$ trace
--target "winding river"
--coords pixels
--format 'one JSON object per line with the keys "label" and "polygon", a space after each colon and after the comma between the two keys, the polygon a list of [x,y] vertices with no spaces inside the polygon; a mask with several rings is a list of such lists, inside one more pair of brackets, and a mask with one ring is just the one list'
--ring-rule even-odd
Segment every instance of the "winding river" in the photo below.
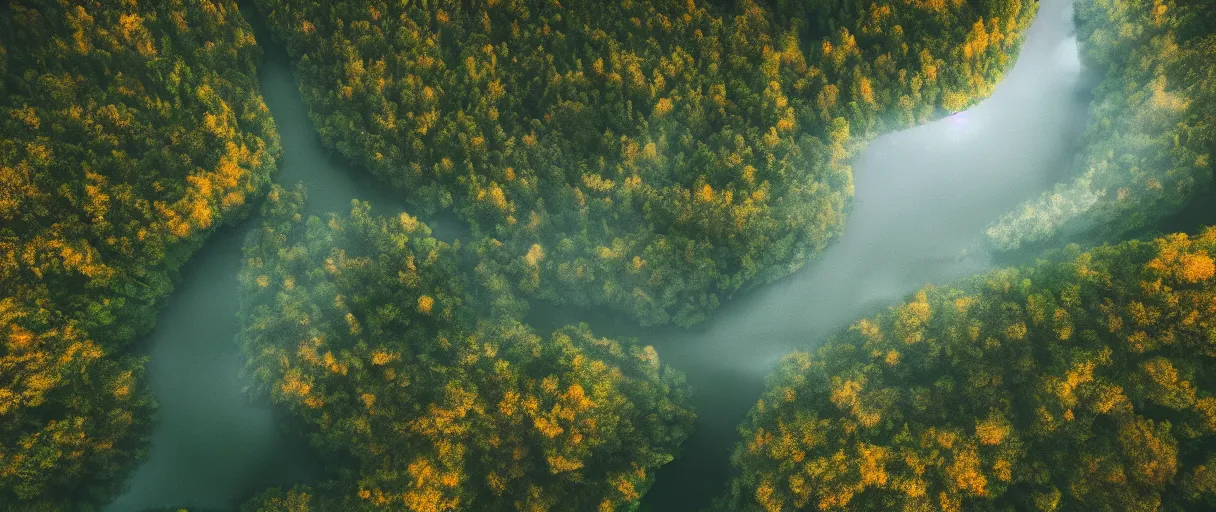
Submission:
{"label": "winding river", "polygon": [[[1043,0],[1016,62],[988,99],[966,111],[938,121],[876,138],[854,163],[855,201],[843,235],[816,260],[793,276],[726,304],[711,320],[691,330],[666,330],[662,336],[638,333],[643,342],[654,344],[662,360],[685,372],[694,390],[694,405],[698,415],[695,432],[682,448],[682,455],[659,471],[656,484],[645,497],[646,510],[698,510],[725,489],[730,451],[738,438],[735,429],[763,391],[764,378],[779,358],[793,350],[812,348],[825,336],[929,283],[946,283],[993,267],[992,258],[977,244],[986,226],[1006,211],[1050,188],[1071,162],[1086,125],[1090,83],[1079,62],[1070,0]],[[597,332],[612,336],[613,329],[593,323]]]}
{"label": "winding river", "polygon": [[[180,283],[158,316],[157,324],[145,344],[150,347],[147,371],[152,391],[159,404],[159,424],[153,436],[149,459],[132,475],[127,492],[106,510],[114,512],[140,511],[154,507],[187,506],[205,510],[230,510],[245,498],[270,485],[287,485],[307,479],[318,472],[305,444],[280,433],[270,408],[251,404],[244,395],[243,358],[234,340],[240,329],[237,313],[239,289],[237,281],[243,240],[259,220],[254,216],[237,225],[220,228],[182,270]],[[308,186],[307,212],[318,215],[349,212],[353,198],[370,202],[376,214],[395,214],[405,209],[387,189],[374,181],[371,175],[324,149],[299,94],[284,47],[273,43],[255,9],[247,5],[241,10],[252,25],[265,55],[259,74],[261,93],[274,118],[284,151],[275,181],[288,187],[301,182]],[[445,225],[431,221],[437,236],[443,238]]]}
{"label": "winding river", "polygon": [[[681,456],[661,470],[656,484],[644,500],[643,510],[698,510],[723,490],[736,427],[763,390],[764,377],[780,357],[796,349],[809,349],[826,335],[930,282],[946,282],[991,268],[993,261],[976,243],[987,223],[1051,186],[1070,161],[1085,124],[1088,83],[1077,57],[1070,0],[1043,0],[1016,63],[989,99],[965,112],[929,124],[876,138],[854,164],[856,199],[845,232],[820,258],[793,276],[726,303],[708,322],[691,329],[640,329],[626,321],[589,311],[536,306],[529,320],[540,329],[586,320],[599,335],[635,337],[656,347],[663,361],[686,373],[695,391],[696,431],[684,445]],[[270,409],[250,404],[243,393],[242,359],[235,344],[240,245],[256,219],[219,230],[182,271],[179,287],[166,304],[148,341],[150,386],[161,408],[149,458],[133,475],[126,493],[107,510],[125,512],[157,507],[190,506],[205,510],[227,510],[262,487],[306,481],[318,472],[303,443],[280,433]],[[276,122],[284,151],[277,182],[308,184],[310,213],[347,212],[352,199],[370,200],[376,213],[391,214],[404,210],[386,187],[323,148],[307,115],[283,49],[267,35],[259,16],[247,6],[244,10],[266,55],[260,73],[262,93]],[[463,231],[457,222],[431,220],[436,235],[449,240]]]}

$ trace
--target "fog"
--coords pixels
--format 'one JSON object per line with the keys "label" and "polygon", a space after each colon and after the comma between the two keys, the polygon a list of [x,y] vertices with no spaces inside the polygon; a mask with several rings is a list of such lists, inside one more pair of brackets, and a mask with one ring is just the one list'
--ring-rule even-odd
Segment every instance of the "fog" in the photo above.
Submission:
{"label": "fog", "polygon": [[1050,188],[1070,165],[1086,121],[1089,81],[1079,61],[1070,0],[1041,0],[1039,14],[1029,30],[1017,61],[989,98],[971,109],[932,123],[876,138],[854,163],[855,202],[842,237],[799,273],[728,303],[705,324],[692,330],[641,331],[624,328],[624,322],[592,323],[596,331],[631,333],[656,346],[662,360],[688,374],[698,418],[693,436],[684,444],[680,458],[662,469],[644,503],[653,510],[693,510],[720,493],[728,471],[729,450],[738,439],[735,430],[763,390],[763,379],[782,356],[796,349],[813,349],[830,332],[893,303],[928,283],[945,283],[989,269],[993,260],[978,244],[985,227],[1001,215]]}
{"label": "fog", "polygon": [[[735,428],[762,392],[763,379],[779,358],[795,349],[812,349],[826,334],[897,300],[927,283],[943,283],[990,268],[991,258],[977,243],[985,227],[1003,213],[1048,189],[1068,166],[1085,121],[1087,81],[1078,57],[1069,0],[1044,0],[1015,65],[990,98],[971,109],[930,124],[877,138],[854,163],[856,199],[843,235],[816,260],[795,275],[728,302],[709,321],[693,329],[643,329],[587,311],[536,306],[530,319],[538,328],[587,320],[599,335],[631,335],[656,346],[663,361],[686,373],[695,390],[696,432],[683,446],[682,455],[659,472],[657,484],[645,498],[644,509],[689,510],[705,505],[721,491],[727,475],[729,451],[737,440]],[[249,404],[243,393],[242,359],[233,340],[240,327],[236,319],[240,244],[256,218],[218,232],[184,269],[178,291],[170,298],[147,342],[151,391],[162,406],[148,461],[132,476],[128,492],[108,510],[127,511],[174,505],[223,510],[266,485],[306,479],[316,471],[302,444],[278,434],[270,409]],[[277,124],[284,152],[278,183],[307,183],[310,213],[346,212],[353,197],[372,202],[375,213],[392,214],[402,210],[389,189],[324,150],[307,116],[282,48],[273,43],[260,25],[260,15],[245,10],[267,55],[260,73],[262,92]],[[449,239],[463,233],[453,221],[431,222],[440,238]]]}
{"label": "fog", "polygon": [[[158,425],[152,440],[149,458],[130,479],[127,492],[106,510],[117,512],[138,511],[153,507],[188,506],[209,510],[230,510],[243,499],[271,485],[291,485],[318,472],[304,443],[280,434],[270,408],[251,404],[243,391],[248,381],[241,372],[245,361],[234,339],[241,328],[237,318],[239,288],[237,280],[244,237],[259,222],[255,215],[238,226],[220,228],[182,270],[181,282],[159,315],[155,329],[144,342],[149,348],[147,370],[152,393],[159,404]],[[381,186],[368,173],[331,154],[323,146],[303,104],[284,49],[272,42],[256,11],[247,6],[242,10],[253,27],[266,56],[259,73],[261,91],[276,123],[284,154],[275,181],[289,188],[300,182],[308,185],[308,214],[349,213],[353,198],[370,202],[376,214],[392,215],[405,210],[388,187]],[[449,238],[459,230],[448,221],[430,222],[440,238]]]}

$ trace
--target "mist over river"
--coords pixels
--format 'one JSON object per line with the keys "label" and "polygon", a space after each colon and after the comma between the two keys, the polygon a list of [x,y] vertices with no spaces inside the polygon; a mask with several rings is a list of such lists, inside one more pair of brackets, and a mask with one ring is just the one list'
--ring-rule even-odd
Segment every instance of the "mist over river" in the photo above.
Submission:
{"label": "mist over river", "polygon": [[[662,360],[685,373],[695,392],[696,431],[683,446],[681,456],[662,469],[642,508],[650,510],[696,510],[720,493],[728,472],[729,453],[737,439],[735,428],[762,392],[764,377],[779,358],[793,350],[813,348],[824,336],[928,283],[943,283],[985,270],[994,264],[977,243],[985,227],[1000,215],[1049,188],[1068,166],[1085,125],[1088,84],[1078,59],[1070,0],[1043,0],[1017,61],[990,98],[969,110],[935,122],[875,139],[854,163],[856,198],[844,233],[819,258],[794,275],[728,302],[706,322],[691,329],[643,329],[596,312],[535,305],[528,320],[540,330],[586,320],[599,336],[631,336],[656,347]],[[240,247],[248,230],[258,222],[256,214],[241,224],[220,229],[182,270],[180,284],[159,315],[156,328],[146,341],[150,386],[161,408],[149,458],[130,479],[128,492],[107,510],[137,511],[152,507],[187,506],[225,510],[266,486],[306,480],[319,472],[304,443],[281,435],[269,408],[249,404],[244,395],[243,359],[234,339],[239,330],[237,273],[241,262]],[[266,55],[260,72],[261,91],[277,125],[284,153],[276,181],[290,187],[299,181],[308,185],[308,213],[349,212],[351,199],[369,200],[379,215],[404,211],[389,188],[324,149],[302,102],[283,47],[269,38],[255,9],[243,8]],[[456,223],[430,221],[439,238],[450,239],[464,232]]]}
{"label": "mist over river", "polygon": [[[270,408],[249,404],[242,390],[248,382],[241,372],[245,360],[234,340],[240,329],[237,315],[239,290],[237,276],[241,263],[241,247],[247,233],[259,222],[256,213],[236,226],[226,226],[217,231],[181,271],[181,282],[161,313],[149,340],[144,340],[150,359],[147,369],[153,393],[159,404],[159,424],[152,441],[150,457],[130,479],[128,492],[107,509],[116,512],[137,511],[152,507],[187,506],[225,511],[269,485],[290,485],[317,472],[304,442],[281,436]],[[260,15],[249,5],[241,9],[253,27],[265,57],[259,72],[261,92],[275,120],[284,152],[275,181],[289,188],[300,182],[308,185],[308,213],[323,216],[330,212],[349,213],[353,198],[370,202],[376,214],[395,214],[404,210],[386,187],[379,185],[364,169],[357,169],[324,148],[303,104],[285,50],[266,33]],[[438,237],[444,238],[443,223],[430,222]]]}
{"label": "mist over river", "polygon": [[685,372],[694,390],[693,404],[698,416],[693,435],[682,445],[682,455],[659,471],[656,484],[644,498],[644,510],[697,510],[721,493],[728,475],[730,450],[739,439],[735,429],[762,393],[765,377],[780,358],[794,349],[813,349],[825,336],[929,283],[944,283],[986,270],[994,264],[978,243],[986,226],[1001,215],[1052,186],[1068,168],[1085,127],[1090,83],[1079,62],[1070,0],[1043,0],[1016,62],[988,99],[964,112],[921,126],[875,139],[854,163],[855,201],[843,235],[818,258],[795,275],[728,302],[706,322],[691,329],[638,330],[616,320],[590,321],[594,331],[604,336],[631,335],[655,346],[663,362]]}

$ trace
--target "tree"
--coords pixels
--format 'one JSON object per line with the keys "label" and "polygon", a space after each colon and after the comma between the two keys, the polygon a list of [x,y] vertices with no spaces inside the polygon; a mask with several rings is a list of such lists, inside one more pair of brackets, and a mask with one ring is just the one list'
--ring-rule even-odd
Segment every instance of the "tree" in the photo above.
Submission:
{"label": "tree", "polygon": [[115,497],[133,466],[144,457],[155,407],[147,392],[142,359],[131,355],[130,343],[152,326],[158,305],[169,292],[175,271],[218,225],[244,216],[247,200],[265,188],[277,158],[278,140],[256,85],[257,50],[233,1],[178,1],[111,4],[33,0],[16,2],[0,14],[0,337],[0,510],[88,510]]}
{"label": "tree", "polygon": [[1213,138],[1212,109],[1214,65],[1211,56],[1210,28],[1197,21],[1213,10],[1212,1],[1176,2],[1169,0],[1134,2],[1111,2],[1087,0],[1077,3],[1078,35],[1082,57],[1087,66],[1106,73],[1094,91],[1084,149],[1077,161],[1076,178],[1002,216],[986,232],[991,248],[1007,251],[1069,237],[1106,241],[1153,226],[1211,190]]}
{"label": "tree", "polygon": [[771,377],[766,392],[739,430],[745,441],[735,448],[731,491],[718,503],[728,510],[870,510],[875,509],[1024,510],[1160,510],[1204,509],[1216,505],[1208,469],[1216,428],[1216,389],[1212,380],[1214,315],[1209,306],[1216,297],[1216,228],[1198,236],[1172,235],[1149,242],[1133,241],[1083,252],[1075,246],[1033,266],[993,271],[947,287],[928,287],[889,311],[857,322],[812,353],[799,352],[785,358]]}
{"label": "tree", "polygon": [[291,503],[290,507],[321,507],[316,500],[344,509],[443,510],[469,509],[486,510],[631,509],[653,481],[653,472],[671,459],[692,426],[682,376],[661,366],[653,348],[595,337],[585,325],[564,327],[542,338],[521,322],[524,306],[502,276],[484,264],[473,267],[457,247],[432,239],[429,228],[407,213],[395,218],[372,217],[367,204],[356,202],[349,217],[331,216],[328,221],[300,216],[303,193],[274,188],[267,198],[264,224],[250,236],[243,254],[241,314],[245,326],[239,339],[248,357],[255,396],[287,408],[326,462],[328,482],[314,493],[271,494],[258,503]]}
{"label": "tree", "polygon": [[[560,303],[617,309],[645,324],[694,324],[736,292],[785,276],[817,255],[843,228],[845,210],[853,193],[849,159],[863,145],[839,140],[838,119],[851,126],[857,142],[967,106],[988,93],[1014,53],[1034,11],[1034,2],[938,2],[938,12],[884,2],[797,2],[789,9],[769,9],[749,0],[727,11],[709,2],[662,1],[570,4],[508,0],[474,5],[418,4],[357,0],[308,4],[263,0],[257,3],[295,60],[304,95],[325,143],[398,187],[418,215],[450,208],[480,236],[501,243],[489,255],[532,295]],[[831,13],[830,29],[808,37],[800,29],[823,12]],[[535,245],[554,249],[534,265],[522,260]],[[649,263],[635,268],[634,257]]]}

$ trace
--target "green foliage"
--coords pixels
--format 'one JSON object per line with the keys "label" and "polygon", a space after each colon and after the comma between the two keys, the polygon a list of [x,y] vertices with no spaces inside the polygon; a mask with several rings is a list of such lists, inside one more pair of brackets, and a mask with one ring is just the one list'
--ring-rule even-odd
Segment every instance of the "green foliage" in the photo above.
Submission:
{"label": "green foliage", "polygon": [[1048,241],[1061,236],[1082,234],[1108,241],[1160,221],[1211,189],[1216,112],[1216,46],[1213,42],[1213,27],[1202,26],[1213,12],[1213,1],[1179,2],[1171,0],[1079,0],[1076,4],[1082,60],[1089,67],[1106,73],[1094,92],[1084,150],[1076,165],[1075,178],[999,219],[986,231],[990,245],[1001,250],[1013,250],[1029,243]]}
{"label": "green foliage", "polygon": [[0,251],[0,437],[0,510],[76,510],[111,500],[144,450],[155,407],[146,392],[141,359],[123,355],[134,336],[151,328],[157,303],[171,290],[171,274],[220,222],[241,216],[244,201],[267,184],[279,146],[269,117],[256,91],[255,68],[259,54],[233,1],[178,1],[109,3],[23,0],[0,12]]}
{"label": "green foliage", "polygon": [[1062,257],[1025,268],[993,271],[951,287],[925,288],[904,304],[858,322],[814,353],[797,353],[785,358],[771,378],[766,392],[740,429],[745,441],[735,449],[731,493],[720,502],[728,510],[1195,510],[1216,507],[1212,465],[1216,459],[1216,269],[1216,228],[1200,236],[1172,235],[1158,240],[1100,247],[1084,253],[1072,245]]}
{"label": "green foliage", "polygon": [[[249,236],[241,275],[243,332],[240,337],[249,361],[255,395],[286,407],[297,418],[331,471],[328,489],[320,498],[343,510],[371,508],[402,510],[629,510],[653,482],[653,472],[669,460],[692,426],[681,375],[660,367],[655,349],[594,337],[585,325],[565,327],[543,339],[517,320],[524,308],[504,279],[482,263],[468,273],[458,248],[432,238],[429,228],[407,213],[395,218],[372,217],[367,204],[356,202],[349,217],[305,218],[301,216],[302,193],[274,188],[268,196],[265,224]],[[297,492],[295,498],[274,494],[263,503],[285,500],[305,508],[310,501]]]}
{"label": "green foliage", "polygon": [[211,509],[201,509],[189,507],[153,507],[142,510],[142,512],[223,512],[223,511]]}
{"label": "green foliage", "polygon": [[[422,215],[449,208],[494,246],[489,255],[523,291],[545,299],[584,306],[605,306],[630,314],[644,324],[694,324],[740,289],[779,278],[800,267],[840,233],[853,189],[849,159],[868,137],[963,108],[989,93],[1013,54],[1037,4],[1020,0],[923,0],[908,5],[805,2],[788,18],[744,0],[729,15],[703,1],[543,2],[394,2],[363,0],[306,3],[259,0],[273,30],[296,59],[303,94],[324,142],[399,188]],[[816,19],[822,10],[834,11],[832,29],[803,41],[801,16]]]}
{"label": "green foliage", "polygon": [[313,505],[323,500],[317,499],[312,489],[306,486],[296,486],[284,492],[281,488],[271,488],[259,494],[242,505],[240,512],[308,512],[330,510],[341,510],[350,511],[357,510],[357,506],[332,506],[324,507]]}

